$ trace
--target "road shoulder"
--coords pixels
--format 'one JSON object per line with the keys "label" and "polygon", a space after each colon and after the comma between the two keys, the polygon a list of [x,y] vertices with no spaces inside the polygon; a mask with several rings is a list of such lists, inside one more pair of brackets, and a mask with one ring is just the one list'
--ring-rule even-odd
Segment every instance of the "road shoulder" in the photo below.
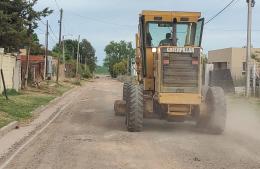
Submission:
{"label": "road shoulder", "polygon": [[62,96],[58,97],[53,100],[47,105],[39,108],[34,111],[33,113],[38,114],[37,119],[36,117],[33,121],[26,125],[10,131],[0,138],[0,164],[4,161],[23,144],[39,130],[48,124],[48,122],[52,120],[57,114],[70,105],[73,101],[74,100],[70,98],[76,97],[80,92],[77,92],[82,88],[80,87],[75,87],[62,95]]}

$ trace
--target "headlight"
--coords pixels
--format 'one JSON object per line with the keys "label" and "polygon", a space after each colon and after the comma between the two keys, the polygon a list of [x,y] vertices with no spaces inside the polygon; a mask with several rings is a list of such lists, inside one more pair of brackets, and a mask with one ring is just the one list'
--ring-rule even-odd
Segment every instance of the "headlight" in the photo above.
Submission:
{"label": "headlight", "polygon": [[152,53],[156,53],[157,52],[157,48],[152,48]]}

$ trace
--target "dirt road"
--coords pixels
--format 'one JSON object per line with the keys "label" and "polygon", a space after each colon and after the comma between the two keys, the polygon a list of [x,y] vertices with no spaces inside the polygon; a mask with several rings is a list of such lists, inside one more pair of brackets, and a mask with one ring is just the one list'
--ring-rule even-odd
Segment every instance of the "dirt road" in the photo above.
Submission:
{"label": "dirt road", "polygon": [[126,132],[124,124],[124,117],[114,117],[113,104],[114,100],[121,98],[121,85],[119,82],[107,79],[100,79],[85,86],[79,98],[72,98],[76,101],[70,108],[65,110],[47,129],[28,146],[8,165],[7,169],[98,169],[191,169],[195,168],[208,169],[260,169],[260,116],[257,111],[256,107],[240,99],[235,99],[229,101],[228,108],[229,111],[227,129],[225,133],[219,136],[200,133],[193,129],[193,124],[189,123],[181,124],[174,124],[163,121],[155,120],[145,120],[144,127],[144,131],[140,133],[130,133]]}

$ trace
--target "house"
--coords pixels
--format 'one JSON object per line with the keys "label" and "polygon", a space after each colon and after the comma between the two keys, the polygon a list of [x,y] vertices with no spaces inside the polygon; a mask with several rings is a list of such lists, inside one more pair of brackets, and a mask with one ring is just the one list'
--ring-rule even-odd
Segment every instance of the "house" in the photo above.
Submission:
{"label": "house", "polygon": [[[44,75],[45,65],[46,67],[46,76],[48,79],[52,79],[56,72],[55,71],[57,63],[57,59],[53,58],[52,56],[48,56],[46,62],[46,66],[45,63],[45,56],[41,55],[30,55],[29,60],[29,79],[33,81],[33,82],[38,81],[38,82],[44,80]],[[21,61],[22,65],[22,78],[23,80],[26,72],[27,60],[26,49],[20,49],[20,53],[19,57]]]}
{"label": "house", "polygon": [[[208,54],[208,62],[214,65],[214,70],[220,70],[229,69],[231,73],[233,80],[236,80],[244,78],[246,74],[246,48],[224,48],[226,49],[221,49],[209,51]],[[256,55],[257,58],[260,58],[260,48],[252,48],[252,54]],[[251,70],[253,67],[254,61],[251,57],[250,59],[250,66]],[[258,66],[258,72],[260,69],[259,68]]]}
{"label": "house", "polygon": [[[30,83],[37,84],[37,85],[42,81],[44,80],[44,56],[38,55],[30,55],[29,60],[29,64],[28,71],[29,69],[28,75],[28,79]],[[21,53],[18,57],[18,58],[21,62],[21,79],[24,80],[26,75],[27,65],[27,56],[25,55],[21,55]],[[23,82],[24,84],[24,81]]]}

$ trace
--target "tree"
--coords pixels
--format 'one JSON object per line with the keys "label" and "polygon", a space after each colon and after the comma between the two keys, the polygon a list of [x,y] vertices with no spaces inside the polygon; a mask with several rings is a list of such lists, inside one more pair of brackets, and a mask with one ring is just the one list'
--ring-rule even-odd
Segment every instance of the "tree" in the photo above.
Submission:
{"label": "tree", "polygon": [[107,67],[103,66],[97,66],[96,71],[95,69],[95,74],[106,75],[108,75],[109,74],[108,69]]}
{"label": "tree", "polygon": [[44,46],[40,44],[38,37],[36,33],[33,33],[32,38],[31,53],[33,55],[44,55],[45,53],[45,48]]}
{"label": "tree", "polygon": [[81,63],[84,64],[88,65],[90,72],[93,73],[95,71],[96,67],[96,63],[97,59],[95,55],[95,49],[94,49],[89,41],[85,39],[84,38],[80,44],[80,54],[82,57]]}
{"label": "tree", "polygon": [[122,61],[113,65],[113,70],[114,74],[119,75],[125,75],[127,72],[127,64],[128,60],[127,59],[123,59]]}
{"label": "tree", "polygon": [[[87,69],[87,66],[92,74],[95,71],[96,67],[96,63],[97,59],[95,55],[95,50],[91,44],[87,39],[82,39],[82,40],[80,43],[80,55],[82,58],[80,61],[80,63],[86,65],[86,70]],[[68,40],[64,40],[65,54],[66,61],[67,60],[73,60],[77,59],[77,51],[78,41],[76,40],[66,39]],[[57,55],[62,52],[58,43],[54,46],[54,47],[52,51],[55,56],[55,54]],[[86,61],[86,64],[85,63]]]}
{"label": "tree", "polygon": [[[123,61],[123,60],[127,60],[129,62],[135,55],[135,51],[132,46],[132,43],[123,41],[117,42],[111,41],[105,48],[106,57],[104,61],[104,66],[108,67],[110,75],[113,77],[117,77],[118,73],[115,68],[116,67],[118,67],[118,65],[114,67],[114,65],[115,65]],[[122,71],[120,66],[121,73],[122,72],[126,72],[123,74],[127,73],[127,63],[124,68],[126,70]],[[122,67],[122,64],[121,65]]]}
{"label": "tree", "polygon": [[251,56],[251,58],[258,62],[260,62],[260,58],[258,54],[256,53],[252,53]]}
{"label": "tree", "polygon": [[12,1],[8,0],[1,0],[0,3],[0,46],[6,48],[8,52],[17,51],[25,46],[29,46],[30,43],[30,46],[33,41],[32,40],[32,36],[34,32],[34,30],[38,27],[38,23],[37,22],[42,18],[40,17],[45,17],[52,13],[52,10],[49,10],[49,8],[46,8],[40,11],[36,11],[34,8],[38,0],[27,1],[21,0],[16,0]]}
{"label": "tree", "polygon": [[[77,51],[78,41],[76,40],[66,39],[65,41],[64,39],[65,55],[65,59],[67,60],[76,59],[77,57]],[[53,47],[52,52],[54,56],[58,56],[62,54],[62,49],[60,47],[59,43],[58,43]]]}

